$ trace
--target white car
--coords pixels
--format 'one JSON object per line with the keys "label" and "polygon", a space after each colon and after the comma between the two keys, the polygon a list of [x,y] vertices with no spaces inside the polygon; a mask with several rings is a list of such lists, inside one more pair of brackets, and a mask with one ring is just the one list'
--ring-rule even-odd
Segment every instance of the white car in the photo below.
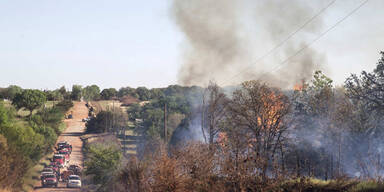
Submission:
{"label": "white car", "polygon": [[77,175],[70,175],[68,178],[67,184],[67,188],[81,188],[81,180],[79,176]]}

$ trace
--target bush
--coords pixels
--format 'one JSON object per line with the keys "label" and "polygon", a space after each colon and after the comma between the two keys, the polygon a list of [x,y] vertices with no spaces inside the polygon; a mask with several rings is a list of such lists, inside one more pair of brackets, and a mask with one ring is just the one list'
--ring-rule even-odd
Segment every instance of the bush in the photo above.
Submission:
{"label": "bush", "polygon": [[111,144],[107,145],[98,143],[92,144],[86,147],[87,160],[85,162],[85,175],[93,175],[93,184],[99,184],[104,185],[111,179],[120,163],[120,160],[122,156],[120,148],[116,146]]}
{"label": "bush", "polygon": [[89,133],[103,133],[108,131],[107,129],[109,125],[110,125],[112,121],[113,113],[109,111],[102,111],[95,116],[97,117],[92,117],[86,124],[86,132]]}
{"label": "bush", "polygon": [[70,100],[64,100],[62,101],[55,106],[55,107],[59,108],[63,111],[65,112],[69,110],[70,108],[74,106],[73,102]]}

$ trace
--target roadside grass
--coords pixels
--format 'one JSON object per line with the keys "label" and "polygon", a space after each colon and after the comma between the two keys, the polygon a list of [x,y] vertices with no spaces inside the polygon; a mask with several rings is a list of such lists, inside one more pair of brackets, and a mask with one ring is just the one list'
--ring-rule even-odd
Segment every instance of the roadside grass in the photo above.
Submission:
{"label": "roadside grass", "polygon": [[63,122],[62,122],[59,127],[59,131],[62,132],[66,129],[66,124]]}
{"label": "roadside grass", "polygon": [[41,171],[44,167],[44,165],[48,165],[49,163],[49,158],[53,155],[50,153],[43,157],[36,165],[32,167],[28,170],[27,171],[23,178],[23,182],[22,189],[24,191],[33,191],[34,187],[36,183],[40,182],[40,173]]}

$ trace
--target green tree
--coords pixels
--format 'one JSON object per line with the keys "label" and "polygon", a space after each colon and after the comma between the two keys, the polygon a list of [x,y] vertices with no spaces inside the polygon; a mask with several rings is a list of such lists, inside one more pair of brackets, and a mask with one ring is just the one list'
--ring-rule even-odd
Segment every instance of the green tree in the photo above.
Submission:
{"label": "green tree", "polygon": [[14,85],[10,85],[9,87],[5,89],[3,93],[3,97],[6,99],[13,100],[16,95],[17,94],[22,92],[22,88],[18,86]]}
{"label": "green tree", "polygon": [[100,88],[96,85],[90,85],[92,86],[87,86],[83,89],[82,94],[83,94],[83,98],[88,101],[93,100],[99,100],[100,98]]}
{"label": "green tree", "polygon": [[82,95],[82,86],[80,85],[73,85],[72,87],[71,98],[73,100],[75,100],[79,101],[81,99]]}
{"label": "green tree", "polygon": [[143,101],[146,101],[150,99],[151,97],[151,92],[145,87],[138,87],[136,90],[137,94],[139,95],[139,99]]}
{"label": "green tree", "polygon": [[42,106],[46,101],[46,97],[45,93],[39,90],[38,90],[26,89],[28,90],[23,90],[23,92],[16,94],[16,95],[13,100],[12,103],[18,110],[22,108],[28,109],[30,111],[30,115],[28,116],[31,116],[34,109],[36,109]]}
{"label": "green tree", "polygon": [[120,88],[117,94],[117,96],[121,98],[122,97],[127,96],[125,95],[129,95],[136,98],[139,98],[139,96],[136,91],[136,89],[129,87],[123,87],[121,88]]}
{"label": "green tree", "polygon": [[118,91],[114,88],[110,88],[108,89],[103,89],[101,93],[100,94],[102,99],[107,100],[109,100],[116,96],[117,92]]}
{"label": "green tree", "polygon": [[111,145],[94,144],[89,146],[87,150],[88,158],[85,162],[85,168],[86,166],[85,175],[92,175],[94,183],[104,185],[112,178],[120,163],[120,160],[122,156],[120,150],[117,146]]}

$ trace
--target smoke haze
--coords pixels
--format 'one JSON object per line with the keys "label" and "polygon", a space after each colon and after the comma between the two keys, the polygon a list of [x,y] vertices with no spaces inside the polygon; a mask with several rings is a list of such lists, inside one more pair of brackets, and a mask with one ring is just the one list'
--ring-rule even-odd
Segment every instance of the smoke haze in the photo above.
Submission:
{"label": "smoke haze", "polygon": [[279,44],[318,12],[325,5],[317,4],[311,6],[305,1],[296,0],[292,1],[276,0],[267,1],[233,0],[173,0],[172,14],[177,25],[185,36],[186,40],[183,52],[183,62],[179,70],[178,82],[182,85],[206,85],[209,80],[215,80],[221,85],[228,85],[240,83],[241,81],[253,79],[260,79],[274,86],[278,86],[282,88],[292,87],[293,85],[310,78],[315,70],[322,69],[326,60],[325,56],[310,48],[301,53],[276,70],[274,69],[284,60],[297,52],[319,33],[323,30],[323,21],[320,15],[273,53],[259,62],[253,63],[275,46]]}

